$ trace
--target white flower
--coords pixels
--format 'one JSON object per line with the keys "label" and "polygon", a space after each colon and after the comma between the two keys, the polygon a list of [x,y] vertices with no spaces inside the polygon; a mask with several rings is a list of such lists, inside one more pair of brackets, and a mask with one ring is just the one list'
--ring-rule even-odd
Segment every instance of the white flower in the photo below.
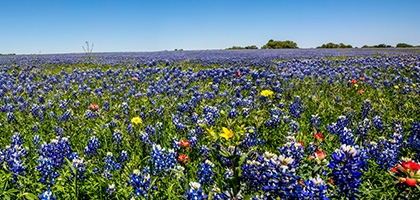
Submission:
{"label": "white flower", "polygon": [[189,184],[191,188],[195,188],[193,189],[198,190],[201,186],[201,184],[197,182],[190,182]]}

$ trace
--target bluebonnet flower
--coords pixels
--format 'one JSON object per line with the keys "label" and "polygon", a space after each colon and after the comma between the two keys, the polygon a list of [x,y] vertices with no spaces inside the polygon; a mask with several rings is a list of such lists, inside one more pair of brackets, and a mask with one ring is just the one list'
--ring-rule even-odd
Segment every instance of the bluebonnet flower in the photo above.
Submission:
{"label": "bluebonnet flower", "polygon": [[119,156],[119,160],[121,163],[125,162],[129,160],[129,155],[127,151],[123,150],[123,152],[122,150]]}
{"label": "bluebonnet flower", "polygon": [[57,133],[58,134],[56,135],[61,137],[64,133],[64,129],[60,128],[62,127],[54,126],[53,129],[53,131]]}
{"label": "bluebonnet flower", "polygon": [[357,135],[363,140],[368,134],[368,130],[370,129],[371,125],[370,120],[367,118],[365,118],[362,122],[357,124],[358,129],[356,131],[356,135]]}
{"label": "bluebonnet flower", "polygon": [[85,120],[86,118],[87,120],[90,119],[94,119],[99,117],[99,113],[98,112],[94,112],[90,110],[86,110],[85,116]]}
{"label": "bluebonnet flower", "polygon": [[229,118],[233,119],[238,117],[238,113],[235,108],[232,108],[228,113],[228,118]]}
{"label": "bluebonnet flower", "polygon": [[372,119],[374,127],[380,130],[384,129],[383,128],[383,124],[382,119],[380,116],[374,116],[376,117],[372,117],[374,118]]}
{"label": "bluebonnet flower", "polygon": [[105,170],[106,170],[110,172],[117,170],[121,170],[122,166],[120,163],[116,162],[115,157],[112,152],[107,152],[107,153],[104,160],[105,164],[104,166]]}
{"label": "bluebonnet flower", "polygon": [[295,118],[300,118],[304,108],[302,105],[302,101],[300,97],[298,96],[296,96],[294,101],[291,105],[290,103],[289,110],[289,114]]}
{"label": "bluebonnet flower", "polygon": [[355,140],[354,137],[354,136],[351,129],[347,129],[345,126],[341,134],[340,135],[340,142],[343,144],[350,145],[354,145]]}
{"label": "bluebonnet flower", "polygon": [[60,174],[56,171],[54,163],[50,158],[42,156],[40,156],[38,160],[38,166],[36,167],[38,172],[40,172],[42,176],[41,177],[40,182],[43,184],[51,185],[55,184],[56,177],[57,178],[58,178]]}
{"label": "bluebonnet flower", "polygon": [[70,178],[73,179],[76,173],[76,176],[78,180],[84,180],[85,176],[84,175],[86,171],[87,164],[86,163],[83,159],[84,158],[79,158],[77,155],[72,161],[72,165],[75,171],[71,170],[71,174]]}
{"label": "bluebonnet flower", "polygon": [[242,170],[242,177],[249,185],[253,191],[262,190],[266,195],[273,196],[273,198],[280,197],[297,198],[301,197],[301,193],[302,187],[299,183],[300,177],[295,174],[295,169],[293,166],[294,160],[293,158],[282,155],[279,156],[275,154],[269,152],[265,152],[262,156],[258,156],[255,160],[249,159],[241,166]]}
{"label": "bluebonnet flower", "polygon": [[55,200],[57,199],[56,196],[53,195],[49,186],[48,189],[41,194],[39,196],[38,194],[38,198],[41,200]]}
{"label": "bluebonnet flower", "polygon": [[8,112],[7,115],[7,121],[9,124],[13,122],[16,122],[16,120],[15,116],[13,112]]}
{"label": "bluebonnet flower", "polygon": [[333,123],[329,125],[327,125],[327,131],[331,134],[339,135],[343,132],[345,127],[347,126],[348,122],[348,118],[345,116],[339,116],[336,123]]}
{"label": "bluebonnet flower", "polygon": [[361,149],[360,150],[357,146],[353,146],[344,144],[331,155],[332,159],[328,165],[332,169],[332,173],[331,175],[334,182],[338,187],[339,194],[350,199],[356,199],[355,194],[359,193],[358,189],[361,185],[361,177],[363,173],[361,169],[365,168],[366,158]]}
{"label": "bluebonnet flower", "polygon": [[188,141],[189,141],[192,148],[196,148],[198,147],[198,143],[197,134],[195,129],[193,129],[189,131],[188,134]]}
{"label": "bluebonnet flower", "polygon": [[70,148],[70,144],[69,140],[71,140],[67,137],[56,137],[54,140],[53,138],[49,144],[45,143],[41,145],[41,148],[39,153],[41,157],[42,156],[47,157],[53,161],[54,165],[56,168],[61,167],[66,162],[64,158],[68,158],[71,155],[72,151]]}
{"label": "bluebonnet flower", "polygon": [[112,140],[114,144],[119,145],[120,145],[123,139],[122,133],[118,130],[114,130],[113,134],[112,135]]}
{"label": "bluebonnet flower", "polygon": [[266,122],[266,126],[269,126],[274,128],[278,128],[281,122],[281,118],[279,118],[285,114],[285,113],[281,111],[277,108],[274,108],[270,110],[270,119]]}
{"label": "bluebonnet flower", "polygon": [[173,169],[177,163],[177,154],[173,149],[169,149],[167,150],[159,145],[153,144],[151,153],[151,157],[150,159],[152,163],[153,167],[153,175],[155,175],[161,172],[165,172],[165,173],[170,171],[170,169]]}
{"label": "bluebonnet flower", "polygon": [[215,188],[214,186],[210,192],[212,199],[213,200],[223,200],[228,199],[227,195],[225,195],[225,194],[221,192],[220,188],[216,187]]}
{"label": "bluebonnet flower", "polygon": [[250,112],[249,108],[242,108],[242,117],[247,118],[245,117],[249,116],[249,112]]}
{"label": "bluebonnet flower", "polygon": [[24,176],[26,169],[25,163],[25,159],[28,155],[28,151],[24,148],[22,147],[23,141],[22,142],[22,137],[19,133],[15,132],[11,139],[12,140],[10,146],[6,146],[5,150],[2,152],[0,152],[0,163],[5,162],[7,169],[12,172],[13,181],[11,182],[16,183],[18,180],[18,176]]}
{"label": "bluebonnet flower", "polygon": [[175,126],[177,130],[182,130],[186,129],[186,126],[184,122],[183,122],[179,113],[175,113],[177,114],[173,114],[172,117],[172,122],[174,126]]}
{"label": "bluebonnet flower", "polygon": [[420,159],[420,124],[417,122],[413,122],[412,126],[410,128],[410,135],[408,139],[407,140],[407,145],[410,149],[411,148],[416,151],[416,158],[417,160]]}
{"label": "bluebonnet flower", "polygon": [[89,156],[93,156],[93,155],[97,154],[97,149],[100,148],[101,148],[100,143],[100,141],[94,136],[93,136],[89,139],[88,144],[85,148],[83,152]]}
{"label": "bluebonnet flower", "polygon": [[112,119],[109,123],[109,128],[113,130],[114,129],[118,127],[118,126],[115,120]]}
{"label": "bluebonnet flower", "polygon": [[115,191],[115,184],[112,184],[108,185],[108,186],[106,190],[108,194],[110,197],[113,196],[113,195]]}
{"label": "bluebonnet flower", "polygon": [[303,158],[304,152],[304,147],[299,143],[295,141],[293,136],[293,140],[289,142],[286,142],[282,148],[278,148],[281,154],[292,159],[293,159],[293,163],[290,165],[294,168],[298,166],[300,162]]}
{"label": "bluebonnet flower", "polygon": [[251,147],[262,144],[264,142],[260,139],[259,139],[256,133],[257,132],[255,128],[254,127],[250,127],[246,129],[246,132],[244,137],[240,145],[240,147],[244,148],[245,149],[251,148]]}
{"label": "bluebonnet flower", "polygon": [[310,180],[309,181],[305,181],[305,186],[302,191],[302,199],[313,199],[328,200],[329,198],[327,197],[328,191],[328,187],[325,183],[320,177],[319,175],[315,178],[310,178]]}
{"label": "bluebonnet flower", "polygon": [[210,156],[211,150],[205,145],[201,145],[199,149],[199,155],[201,159],[206,160],[210,158]]}
{"label": "bluebonnet flower", "polygon": [[363,119],[367,118],[371,108],[371,104],[370,100],[364,100],[362,105],[361,114],[361,119]]}
{"label": "bluebonnet flower", "polygon": [[378,143],[374,146],[372,145],[368,152],[372,156],[374,156],[377,160],[377,164],[381,166],[381,168],[387,170],[391,168],[397,163],[400,152],[402,148],[403,142],[403,137],[402,128],[400,124],[395,124],[394,127],[394,132],[388,140],[383,137],[379,137]]}
{"label": "bluebonnet flower", "polygon": [[213,184],[214,180],[215,172],[213,172],[214,165],[210,160],[206,160],[204,163],[200,163],[197,174],[198,176],[198,181],[200,184],[209,185]]}
{"label": "bluebonnet flower", "polygon": [[129,175],[129,177],[128,184],[132,186],[133,191],[131,195],[132,196],[136,196],[141,198],[150,199],[147,195],[150,189],[151,190],[155,190],[154,186],[151,184],[150,175],[150,169],[145,167],[145,169],[144,167],[141,173],[140,170],[133,170],[133,173]]}
{"label": "bluebonnet flower", "polygon": [[316,115],[311,115],[311,119],[310,121],[311,127],[315,128],[318,131],[320,131],[321,122],[320,124],[321,118],[317,115],[319,114],[314,114]]}
{"label": "bluebonnet flower", "polygon": [[123,113],[123,114],[128,115],[129,113],[129,107],[127,103],[128,102],[123,102],[121,105],[121,109]]}
{"label": "bluebonnet flower", "polygon": [[106,101],[104,102],[104,106],[102,110],[105,111],[109,111],[110,109],[109,103],[110,102]]}
{"label": "bluebonnet flower", "polygon": [[190,185],[190,189],[188,189],[187,194],[184,195],[185,198],[189,200],[204,200],[208,198],[208,195],[206,195],[201,187],[201,184],[197,182],[190,182],[189,185]]}
{"label": "bluebonnet flower", "polygon": [[294,134],[297,134],[299,130],[299,126],[293,119],[289,124],[289,131]]}
{"label": "bluebonnet flower", "polygon": [[152,140],[151,142],[149,135],[145,132],[143,132],[139,134],[139,137],[143,144],[150,147],[152,144]]}
{"label": "bluebonnet flower", "polygon": [[40,145],[40,140],[41,140],[38,134],[36,135],[34,135],[33,140],[33,144],[36,149],[39,149]]}

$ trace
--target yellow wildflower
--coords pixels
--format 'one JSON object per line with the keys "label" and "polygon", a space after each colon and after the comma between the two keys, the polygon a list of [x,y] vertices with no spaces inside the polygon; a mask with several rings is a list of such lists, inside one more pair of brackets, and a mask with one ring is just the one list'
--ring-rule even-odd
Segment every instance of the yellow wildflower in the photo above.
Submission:
{"label": "yellow wildflower", "polygon": [[271,96],[275,93],[271,90],[264,90],[262,91],[261,91],[260,95],[262,96],[269,97],[267,96]]}
{"label": "yellow wildflower", "polygon": [[212,125],[210,128],[206,129],[207,133],[214,139],[217,139],[217,135],[214,131]]}
{"label": "yellow wildflower", "polygon": [[227,140],[233,137],[234,135],[233,131],[227,128],[223,127],[222,126],[223,133],[219,134],[219,135]]}
{"label": "yellow wildflower", "polygon": [[131,119],[131,123],[135,125],[139,125],[142,124],[142,119],[139,117],[135,117]]}
{"label": "yellow wildflower", "polygon": [[357,88],[358,86],[357,82],[356,84],[353,85]]}
{"label": "yellow wildflower", "polygon": [[414,83],[411,85],[414,87],[418,86]]}
{"label": "yellow wildflower", "polygon": [[399,89],[399,86],[397,85],[394,86],[395,89]]}

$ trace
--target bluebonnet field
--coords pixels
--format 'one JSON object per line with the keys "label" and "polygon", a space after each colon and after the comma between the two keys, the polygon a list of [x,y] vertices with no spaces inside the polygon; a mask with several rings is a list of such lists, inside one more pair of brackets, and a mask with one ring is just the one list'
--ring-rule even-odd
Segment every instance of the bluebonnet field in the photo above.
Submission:
{"label": "bluebonnet field", "polygon": [[196,51],[141,53],[97,53],[88,58],[83,54],[1,56],[0,61],[0,165],[0,199],[251,199],[359,199],[420,198],[420,138],[419,111],[420,53],[394,50],[384,50],[377,52],[366,50],[307,50]]}

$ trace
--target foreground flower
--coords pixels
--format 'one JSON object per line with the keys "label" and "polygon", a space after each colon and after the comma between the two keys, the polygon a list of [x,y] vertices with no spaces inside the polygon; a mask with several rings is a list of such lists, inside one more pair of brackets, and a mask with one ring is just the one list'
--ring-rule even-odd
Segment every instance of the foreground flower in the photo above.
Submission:
{"label": "foreground flower", "polygon": [[228,140],[234,136],[233,131],[230,129],[223,127],[222,126],[223,133],[220,134],[220,136],[226,139],[227,140]]}
{"label": "foreground flower", "polygon": [[139,117],[135,117],[131,119],[131,123],[135,125],[139,125],[142,124],[142,119]]}
{"label": "foreground flower", "polygon": [[262,91],[261,91],[260,95],[266,97],[271,96],[275,93],[271,90],[264,90]]}
{"label": "foreground flower", "polygon": [[356,83],[357,85],[357,80],[356,79],[352,79],[351,82],[351,84],[355,85]]}
{"label": "foreground flower", "polygon": [[397,85],[394,86],[395,89],[399,89],[399,86]]}
{"label": "foreground flower", "polygon": [[391,174],[397,178],[399,183],[402,184],[406,183],[407,185],[412,186],[416,186],[418,181],[420,181],[420,164],[415,162],[411,160],[407,160],[402,162],[401,165],[397,165],[396,167],[390,169]]}

